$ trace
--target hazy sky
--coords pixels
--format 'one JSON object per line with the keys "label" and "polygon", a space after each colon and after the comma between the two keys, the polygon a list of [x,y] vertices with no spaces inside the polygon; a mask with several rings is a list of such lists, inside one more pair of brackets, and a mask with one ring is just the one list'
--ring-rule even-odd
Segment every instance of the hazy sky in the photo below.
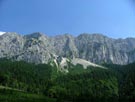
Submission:
{"label": "hazy sky", "polygon": [[41,32],[52,36],[52,35],[68,33],[76,35],[78,35],[81,33],[101,33],[110,37],[116,38],[135,37],[135,5],[134,0],[0,0],[0,31],[17,32],[23,34],[28,34],[34,32]]}

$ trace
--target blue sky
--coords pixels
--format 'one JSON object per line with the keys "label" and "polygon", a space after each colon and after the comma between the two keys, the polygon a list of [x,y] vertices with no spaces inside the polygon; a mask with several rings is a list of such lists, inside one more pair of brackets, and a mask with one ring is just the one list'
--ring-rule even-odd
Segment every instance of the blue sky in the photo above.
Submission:
{"label": "blue sky", "polygon": [[34,32],[41,32],[46,34],[50,36],[67,33],[72,34],[76,36],[82,33],[101,33],[110,37],[116,38],[135,37],[135,5],[134,0],[0,0],[0,31],[12,32],[16,32],[22,34],[28,34]]}

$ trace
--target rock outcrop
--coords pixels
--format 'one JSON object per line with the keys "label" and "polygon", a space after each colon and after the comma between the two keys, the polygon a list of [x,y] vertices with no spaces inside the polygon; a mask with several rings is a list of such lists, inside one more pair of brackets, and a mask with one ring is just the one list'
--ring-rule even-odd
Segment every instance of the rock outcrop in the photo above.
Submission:
{"label": "rock outcrop", "polygon": [[105,63],[122,64],[120,65],[131,63],[135,61],[135,38],[117,39],[110,38],[101,34],[82,34],[76,37],[71,36],[73,35],[68,34],[60,35],[52,37],[49,37],[41,33],[35,33],[27,35],[22,35],[15,33],[8,32],[1,35],[0,36],[0,58],[11,58],[17,60],[23,60],[28,62],[37,63],[47,63],[52,59],[52,55],[55,55],[67,58],[69,59],[78,58],[84,59],[91,62],[101,64],[101,63]]}

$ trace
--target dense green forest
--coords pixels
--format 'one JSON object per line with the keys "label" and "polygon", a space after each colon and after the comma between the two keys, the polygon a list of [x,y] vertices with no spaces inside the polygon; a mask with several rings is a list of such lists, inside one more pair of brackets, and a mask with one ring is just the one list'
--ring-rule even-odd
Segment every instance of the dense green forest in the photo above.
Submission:
{"label": "dense green forest", "polygon": [[57,68],[46,64],[42,64],[36,65],[32,63],[28,63],[21,61],[13,61],[5,59],[1,59],[0,62],[0,100],[8,102],[20,102],[18,101],[24,102],[22,101],[29,102],[90,102],[102,102],[100,101],[109,102],[113,102],[124,101],[128,102],[134,100],[135,96],[135,63],[123,66],[110,64],[105,64],[103,65],[109,69],[103,69],[89,66],[87,69],[83,69],[81,65],[71,66],[69,69],[69,73],[62,73],[58,71],[57,72]]}

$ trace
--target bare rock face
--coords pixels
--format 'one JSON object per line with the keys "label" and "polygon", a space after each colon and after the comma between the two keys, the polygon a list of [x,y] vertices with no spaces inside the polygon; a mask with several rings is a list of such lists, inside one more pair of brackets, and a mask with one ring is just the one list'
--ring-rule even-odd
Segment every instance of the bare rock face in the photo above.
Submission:
{"label": "bare rock face", "polygon": [[[79,54],[79,57],[96,63],[104,63],[104,62],[108,63],[121,64],[125,64],[129,63],[129,61],[130,57],[128,53],[132,51],[132,49],[133,51],[135,47],[134,44],[135,46],[134,42],[135,44],[135,39],[131,39],[133,40],[131,41],[128,39],[115,39],[109,38],[105,36],[97,34],[90,35],[88,34],[83,34],[79,36],[78,36],[76,40],[76,45],[79,51],[78,50]],[[132,60],[131,62],[133,62]]]}
{"label": "bare rock face", "polygon": [[20,35],[16,33],[14,33],[8,32],[1,35],[0,36],[0,58],[11,58],[15,60],[23,60],[28,62],[37,63],[47,63],[53,58],[52,55],[55,55],[64,57],[69,59],[78,58],[84,59],[88,61],[100,64],[102,63],[106,63],[121,64],[121,65],[131,63],[135,61],[135,38],[119,39],[112,39],[100,34],[82,34],[76,37],[72,37],[74,36],[68,34],[60,35],[52,37],[49,37],[39,32],[27,35]]}
{"label": "bare rock face", "polygon": [[15,56],[19,54],[23,51],[24,41],[22,36],[15,33],[5,33],[5,34],[0,36],[0,58],[6,57],[10,57]]}
{"label": "bare rock face", "polygon": [[66,34],[62,35],[55,36],[54,38],[52,38],[54,43],[53,48],[54,46],[55,54],[66,57],[73,58],[74,56],[78,56],[78,51],[75,44],[75,39],[72,35]]}

